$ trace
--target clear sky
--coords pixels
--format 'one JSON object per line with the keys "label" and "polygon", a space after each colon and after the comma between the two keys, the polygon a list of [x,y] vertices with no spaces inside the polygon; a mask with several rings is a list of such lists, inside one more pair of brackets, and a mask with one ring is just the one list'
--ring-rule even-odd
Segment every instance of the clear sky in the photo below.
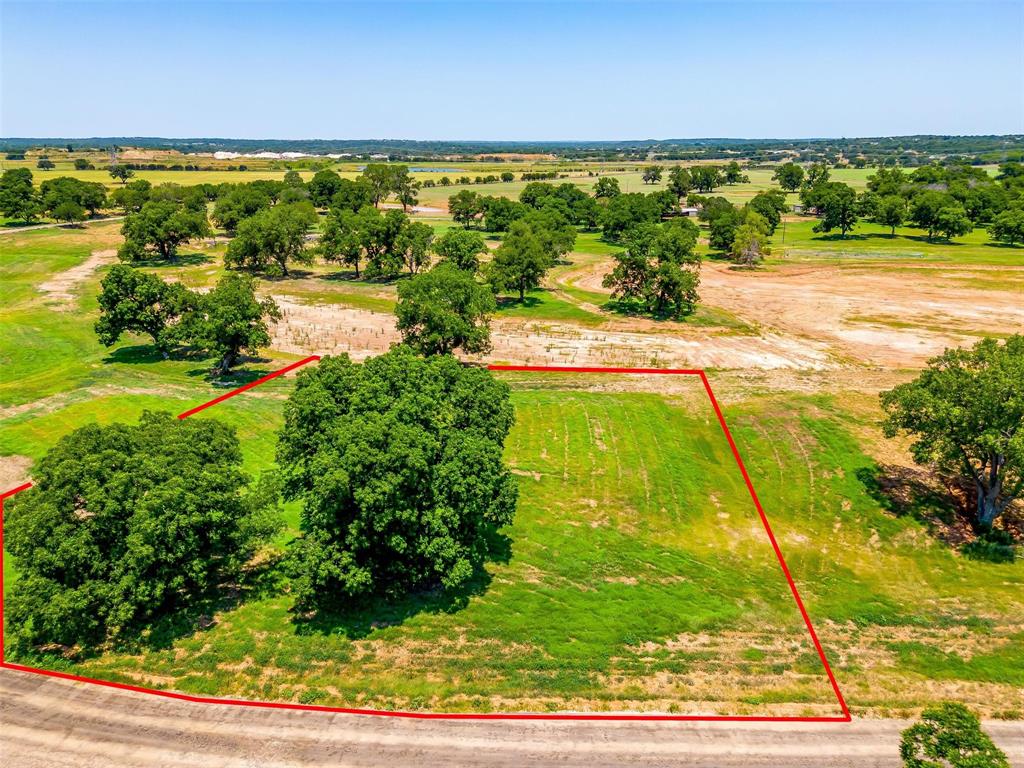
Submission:
{"label": "clear sky", "polygon": [[716,137],[794,137],[941,134],[1024,133],[1024,2],[894,3],[641,3],[637,2],[501,3],[204,2],[58,3],[27,3],[2,2],[0,68],[0,135],[52,137],[131,136],[274,138],[378,138],[536,140]]}

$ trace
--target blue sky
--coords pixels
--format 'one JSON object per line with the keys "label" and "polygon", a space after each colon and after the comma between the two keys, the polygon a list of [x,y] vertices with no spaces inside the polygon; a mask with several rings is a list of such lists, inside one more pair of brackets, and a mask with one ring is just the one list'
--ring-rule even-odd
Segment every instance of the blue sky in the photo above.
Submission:
{"label": "blue sky", "polygon": [[0,50],[0,136],[213,136],[257,138],[576,139],[857,136],[912,134],[1024,133],[1024,2],[898,3],[675,3],[595,2],[513,4],[478,2],[182,3],[2,3]]}

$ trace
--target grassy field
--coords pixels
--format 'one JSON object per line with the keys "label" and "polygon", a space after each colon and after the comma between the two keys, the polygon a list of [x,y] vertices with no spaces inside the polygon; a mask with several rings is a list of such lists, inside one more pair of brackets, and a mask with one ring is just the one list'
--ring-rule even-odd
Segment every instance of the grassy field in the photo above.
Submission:
{"label": "grassy field", "polygon": [[[668,387],[662,380],[509,374],[518,420],[506,450],[522,484],[520,511],[487,575],[466,595],[429,594],[305,625],[293,624],[286,581],[274,569],[254,572],[239,596],[208,611],[214,624],[200,631],[195,614],[162,628],[149,647],[63,665],[85,674],[195,692],[362,706],[487,711],[517,709],[638,709],[719,713],[835,713],[835,704],[717,423],[696,381]],[[843,393],[807,394],[731,384],[723,401],[738,444],[853,711],[901,715],[937,699],[955,697],[997,717],[1023,716],[1024,564],[998,565],[963,559],[942,538],[945,511],[929,496],[900,507],[878,489],[884,467],[869,456],[878,409],[874,398]],[[117,224],[4,235],[0,265],[0,462],[35,460],[62,435],[85,423],[135,419],[146,407],[181,412],[224,391],[207,380],[208,359],[162,360],[136,338],[104,350],[92,333],[100,271],[85,272],[63,300],[38,288],[118,242]],[[208,414],[233,422],[244,440],[246,464],[254,473],[272,467],[274,433],[291,380],[283,378],[219,406]],[[293,280],[273,282],[273,290],[310,301],[386,310],[392,286],[330,279],[337,269],[320,266]],[[194,250],[181,266],[156,268],[195,285],[208,284],[220,273],[219,246]],[[587,294],[536,293],[541,316],[583,325]],[[573,259],[602,257],[610,246],[585,233]],[[952,260],[985,258],[991,248],[938,246]],[[239,380],[279,366],[295,356],[271,351]],[[279,552],[296,533],[298,509],[282,510],[288,529],[274,544]],[[5,578],[16,578],[16,564],[5,560]],[[899,259],[878,263],[899,270]]]}
{"label": "grassy field", "polygon": [[820,260],[841,259],[845,261],[920,261],[958,263],[968,265],[1024,265],[1024,246],[1009,246],[992,241],[984,228],[977,228],[967,235],[948,241],[938,238],[931,242],[921,230],[907,227],[897,228],[894,236],[890,234],[889,228],[864,221],[858,222],[854,230],[844,238],[836,233],[814,233],[813,228],[817,222],[813,217],[789,217],[784,226],[780,226],[772,239],[773,257],[788,260]]}
{"label": "grassy field", "polygon": [[[421,181],[439,181],[444,175],[454,181],[461,176],[477,177],[511,172],[515,174],[515,181],[480,184],[437,186],[420,189],[420,204],[435,207],[444,207],[449,196],[463,189],[469,189],[483,195],[501,196],[518,199],[519,194],[528,183],[519,179],[524,172],[556,170],[567,178],[546,180],[550,183],[573,183],[590,192],[599,175],[617,178],[623,192],[647,192],[666,188],[667,178],[657,184],[645,184],[642,179],[642,165],[572,163],[562,167],[557,164],[511,163],[504,164],[467,162],[427,163],[407,163],[414,169],[410,175]],[[220,160],[218,169],[193,171],[136,170],[134,179],[145,179],[153,184],[174,183],[185,186],[199,184],[241,183],[261,180],[282,179],[285,168],[270,168],[267,163],[251,162],[248,171],[228,170],[226,162]],[[65,176],[101,183],[113,190],[121,184],[112,179],[101,161],[94,170],[76,170],[70,160],[56,160],[54,169],[42,170],[35,167],[34,161],[4,161],[4,168],[26,167],[30,169],[37,185],[48,179]],[[778,186],[771,179],[773,170],[751,169],[746,172],[750,179],[749,183],[719,187],[713,194],[723,196],[737,203],[745,202],[758,192]],[[831,169],[831,179],[852,185],[857,191],[865,190],[867,178],[875,169]],[[347,179],[359,176],[362,163],[335,163],[333,169]],[[312,178],[313,170],[298,170],[305,181]],[[426,170],[429,168],[454,169],[450,171]],[[247,163],[243,158],[232,163]],[[202,165],[213,161],[199,160]]]}

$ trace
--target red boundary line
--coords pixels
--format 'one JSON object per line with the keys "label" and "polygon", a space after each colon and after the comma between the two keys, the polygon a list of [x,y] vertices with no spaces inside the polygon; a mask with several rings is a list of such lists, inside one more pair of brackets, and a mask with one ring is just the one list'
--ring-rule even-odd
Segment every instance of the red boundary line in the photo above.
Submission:
{"label": "red boundary line", "polygon": [[[3,500],[31,487],[30,482],[0,494],[0,668],[97,685],[194,703],[212,704],[415,719],[466,720],[502,719],[506,720],[657,721],[692,722],[786,722],[819,723],[851,722],[852,716],[770,525],[705,372],[699,369],[663,369],[507,365],[489,365],[487,369],[498,371],[683,375],[699,376],[742,475],[808,632],[842,711],[842,716],[760,716],[569,713],[436,713],[364,709],[206,697],[113,682],[7,662],[4,654],[3,578]],[[320,358],[312,355],[178,415],[183,419]]]}

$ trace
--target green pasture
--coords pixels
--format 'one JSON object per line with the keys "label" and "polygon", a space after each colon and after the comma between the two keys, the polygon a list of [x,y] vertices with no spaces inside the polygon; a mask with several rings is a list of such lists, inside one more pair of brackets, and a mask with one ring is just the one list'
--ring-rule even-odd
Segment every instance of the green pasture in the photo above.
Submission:
{"label": "green pasture", "polygon": [[[757,713],[763,705],[796,705],[799,712],[831,712],[831,697],[727,444],[698,385],[682,396],[586,391],[593,381],[509,375],[518,420],[507,445],[507,457],[520,479],[520,509],[485,572],[463,595],[421,594],[397,603],[371,605],[308,623],[296,622],[281,574],[255,576],[238,601],[224,602],[205,631],[186,623],[141,650],[99,656],[76,664],[47,660],[86,675],[200,693],[366,707],[485,711],[512,709],[644,709]],[[772,398],[735,403],[726,412],[762,502],[853,707],[899,712],[929,699],[927,679],[986,683],[996,691],[992,702],[1012,707],[1024,658],[1024,636],[1019,623],[1024,566],[968,562],[931,538],[922,519],[885,513],[872,495],[868,479],[875,469],[850,434],[854,420],[829,398]],[[195,403],[186,388],[169,395],[108,396],[75,403],[57,412],[0,421],[0,451],[38,456],[61,435],[86,422],[132,421],[145,408],[183,409]],[[228,420],[239,428],[250,471],[269,469],[286,381],[233,399],[202,416]],[[885,666],[865,668],[860,660],[862,638],[880,632],[887,636]],[[968,657],[936,640],[951,631],[991,647]],[[297,509],[284,511],[288,530],[272,548],[278,552],[296,532]],[[694,647],[695,638],[733,638],[730,645]],[[720,683],[697,689],[695,678]]]}
{"label": "green pasture", "polygon": [[926,232],[916,228],[899,227],[893,236],[889,228],[861,220],[845,238],[836,233],[816,233],[812,230],[818,221],[812,217],[790,217],[776,231],[772,239],[772,259],[797,260],[827,260],[891,262],[945,262],[969,265],[976,264],[1015,266],[1024,265],[1024,246],[1009,246],[992,241],[984,228],[977,228],[967,235],[948,240],[938,237],[929,242]]}
{"label": "green pasture", "polygon": [[[200,693],[360,706],[485,711],[516,709],[641,709],[722,713],[833,713],[834,703],[735,464],[698,382],[663,395],[656,379],[645,393],[619,379],[508,374],[518,420],[506,448],[522,489],[518,516],[471,591],[458,595],[431,593],[303,623],[293,621],[286,579],[274,559],[297,533],[298,509],[291,504],[282,511],[287,526],[238,596],[216,607],[213,625],[200,631],[198,616],[181,616],[143,647],[75,662],[43,660],[84,674]],[[1024,668],[1024,564],[999,565],[965,559],[935,533],[948,509],[927,496],[900,507],[879,492],[879,471],[858,442],[865,417],[844,395],[735,392],[722,399],[740,450],[853,710],[903,714],[961,685],[970,704],[999,717],[1024,710],[1018,669]],[[137,337],[105,350],[92,334],[100,270],[73,287],[74,300],[62,304],[39,292],[39,285],[116,243],[117,223],[78,229],[23,232],[0,239],[0,455],[37,459],[63,435],[84,424],[132,421],[145,409],[186,410],[225,391],[207,379],[210,360],[179,356],[165,362]],[[250,472],[272,470],[275,433],[292,379],[277,379],[199,416],[226,419],[238,427]],[[308,300],[384,309],[392,286],[349,281],[333,266],[317,266],[292,279],[274,281],[273,290]],[[149,267],[195,285],[211,282],[221,269],[218,249],[187,248],[179,265]],[[556,291],[535,293],[537,315],[569,320],[597,295],[558,281]],[[270,353],[238,374],[236,384],[278,367],[295,356]],[[599,259],[609,246],[585,232],[570,260]],[[9,587],[17,564],[4,562]]]}

